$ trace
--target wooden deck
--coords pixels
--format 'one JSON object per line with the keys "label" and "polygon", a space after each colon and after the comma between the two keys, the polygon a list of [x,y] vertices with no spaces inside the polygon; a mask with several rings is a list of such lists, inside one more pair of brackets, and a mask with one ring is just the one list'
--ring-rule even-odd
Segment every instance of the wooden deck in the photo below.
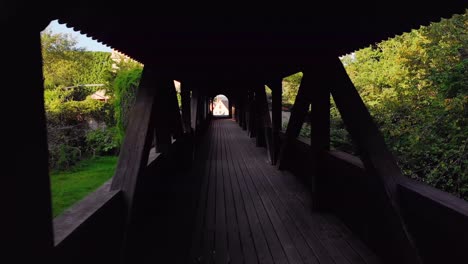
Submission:
{"label": "wooden deck", "polygon": [[291,174],[278,170],[267,162],[267,157],[263,148],[258,148],[242,129],[234,121],[227,119],[213,120],[206,135],[197,159],[198,165],[193,171],[202,177],[201,192],[198,200],[197,215],[190,253],[190,263],[341,263],[381,263],[374,254],[365,246],[334,216],[322,213],[315,213],[310,210],[310,196],[306,188]]}

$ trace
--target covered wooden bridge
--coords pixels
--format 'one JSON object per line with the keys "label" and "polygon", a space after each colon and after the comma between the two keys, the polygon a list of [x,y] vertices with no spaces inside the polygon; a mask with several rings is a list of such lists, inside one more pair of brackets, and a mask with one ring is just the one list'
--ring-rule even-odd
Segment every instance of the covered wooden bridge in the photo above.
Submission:
{"label": "covered wooden bridge", "polygon": [[[6,108],[5,167],[12,170],[2,176],[3,209],[1,219],[2,263],[51,263],[349,263],[465,263],[468,246],[468,204],[451,195],[403,177],[392,155],[338,58],[342,55],[444,17],[463,12],[467,6],[465,1],[453,0],[442,4],[416,0],[417,9],[402,1],[384,2],[380,5],[324,3],[311,8],[297,5],[268,6],[257,10],[249,6],[213,6],[169,4],[154,7],[144,1],[134,1],[123,6],[117,4],[103,5],[77,3],[69,7],[22,1],[6,1],[0,22],[7,41],[0,42],[7,67],[3,80],[7,98],[13,98],[20,79],[22,100],[11,106],[6,98],[1,105],[23,109],[10,114]],[[39,32],[54,18],[144,63],[145,67],[115,175],[111,180],[60,216],[52,220],[43,93],[42,66]],[[330,94],[334,99],[346,126],[361,154],[359,158],[337,151],[330,151],[329,136]],[[304,74],[286,131],[281,131],[282,78],[300,71]],[[213,119],[209,102],[219,93],[229,97],[230,118]],[[310,107],[312,132],[310,140],[298,140],[298,134]],[[181,81],[182,107],[178,105],[173,80]],[[265,84],[272,92],[271,115],[267,102]]]}

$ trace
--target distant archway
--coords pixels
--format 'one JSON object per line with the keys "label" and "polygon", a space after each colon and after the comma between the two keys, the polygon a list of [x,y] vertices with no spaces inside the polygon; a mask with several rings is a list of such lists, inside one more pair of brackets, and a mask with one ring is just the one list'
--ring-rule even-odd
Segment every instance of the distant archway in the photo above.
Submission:
{"label": "distant archway", "polygon": [[220,94],[221,95],[217,95],[213,100],[213,116],[216,117],[228,117],[229,115],[229,102],[228,98],[224,95]]}

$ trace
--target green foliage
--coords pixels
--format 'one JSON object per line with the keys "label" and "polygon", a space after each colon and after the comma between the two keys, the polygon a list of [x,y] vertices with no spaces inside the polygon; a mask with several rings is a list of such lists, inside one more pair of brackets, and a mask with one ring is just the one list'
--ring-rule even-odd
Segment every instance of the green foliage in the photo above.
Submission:
{"label": "green foliage", "polygon": [[[108,52],[86,52],[82,55],[84,58],[82,68],[82,73],[76,80],[77,83],[82,84],[102,84],[107,88],[110,84],[110,83],[114,77],[114,73],[112,71],[112,66],[113,62],[111,58],[111,54]],[[96,87],[89,90],[93,92],[103,87]]]}
{"label": "green foliage", "polygon": [[[112,62],[109,52],[90,52],[80,48],[76,47],[77,41],[69,35],[61,33],[54,34],[50,31],[46,31],[41,34],[43,65],[44,83],[46,89],[53,89],[88,84],[99,84],[108,85],[112,76]],[[96,91],[99,87],[89,87],[88,93]]]}
{"label": "green foliage", "polygon": [[[389,146],[397,158],[406,176],[426,182],[438,188],[468,199],[468,153],[468,119],[468,30],[468,12],[404,34],[346,56],[342,60],[349,75],[382,132]],[[356,152],[351,146],[348,134],[342,133],[343,124],[333,104],[331,111],[332,121],[332,143],[335,147],[349,151]]]}
{"label": "green foliage", "polygon": [[303,75],[302,71],[297,73],[289,76],[283,79],[283,83],[282,84],[283,88],[282,99],[282,105],[288,108],[292,107],[294,103],[300,84]]}
{"label": "green foliage", "polygon": [[46,89],[44,94],[47,122],[50,167],[59,170],[67,170],[81,159],[96,152],[107,152],[108,145],[103,146],[92,140],[92,146],[87,146],[88,121],[103,122],[108,126],[114,126],[114,113],[112,104],[92,99],[89,95],[98,90],[108,88],[110,81],[113,77],[110,53],[102,52],[89,52],[76,47],[76,40],[65,34],[53,34],[49,32],[41,33],[44,80]]}
{"label": "green foliage", "polygon": [[93,152],[93,156],[100,155],[107,155],[116,154],[120,145],[117,139],[117,128],[114,127],[110,128],[103,128],[95,130],[89,130],[86,134],[86,143],[87,147],[92,154]]}
{"label": "green foliage", "polygon": [[65,171],[52,171],[50,174],[51,181],[52,201],[53,216],[56,217],[72,205],[80,200],[100,186],[114,175],[117,162],[117,157],[113,156],[104,156],[81,160],[74,166]]}
{"label": "green foliage", "polygon": [[51,158],[51,166],[57,169],[58,170],[64,170],[68,169],[74,165],[80,160],[81,156],[81,152],[79,148],[70,146],[66,144],[59,144],[57,148],[53,149],[50,154]]}
{"label": "green foliage", "polygon": [[69,91],[57,90],[45,91],[44,98],[45,96],[45,106],[48,119],[48,122],[67,124],[69,125],[79,123],[86,119],[86,117],[92,117],[104,121],[108,120],[112,115],[112,109],[110,109],[110,105],[104,102],[92,99],[88,96],[82,101],[72,100],[77,98],[73,97],[74,91],[72,90],[67,90]]}
{"label": "green foliage", "polygon": [[338,149],[345,152],[356,155],[358,154],[356,149],[352,142],[351,137],[345,127],[340,114],[333,99],[330,97],[331,102],[330,115],[330,144],[333,149]]}
{"label": "green foliage", "polygon": [[180,110],[182,107],[182,101],[181,94],[182,93],[178,92],[175,94],[177,95],[177,99],[179,108]]}
{"label": "green foliage", "polygon": [[119,71],[114,81],[113,86],[114,98],[115,118],[118,130],[117,136],[120,143],[122,142],[128,122],[128,117],[130,110],[134,103],[136,98],[136,92],[138,87],[142,72],[141,66],[131,69],[123,70]]}

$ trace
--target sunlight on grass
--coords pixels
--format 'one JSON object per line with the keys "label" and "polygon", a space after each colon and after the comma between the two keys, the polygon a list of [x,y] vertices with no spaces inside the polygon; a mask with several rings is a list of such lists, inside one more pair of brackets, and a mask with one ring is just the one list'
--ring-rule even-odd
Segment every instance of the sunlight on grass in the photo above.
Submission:
{"label": "sunlight on grass", "polygon": [[98,157],[82,161],[74,167],[68,171],[50,172],[51,182],[52,198],[53,216],[56,217],[72,205],[83,198],[88,194],[95,190],[114,175],[115,170],[118,157],[112,156],[107,156],[103,157]]}

